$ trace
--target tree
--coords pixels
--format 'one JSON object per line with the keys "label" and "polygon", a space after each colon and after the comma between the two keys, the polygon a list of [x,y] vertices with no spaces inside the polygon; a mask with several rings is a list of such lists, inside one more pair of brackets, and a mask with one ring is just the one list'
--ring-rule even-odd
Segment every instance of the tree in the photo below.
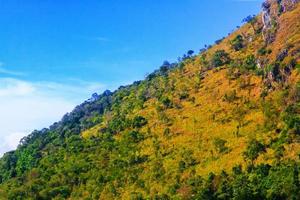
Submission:
{"label": "tree", "polygon": [[226,153],[230,150],[229,149],[226,145],[227,141],[219,138],[216,138],[214,141],[214,145],[216,149],[218,152],[219,153]]}
{"label": "tree", "polygon": [[243,19],[242,22],[249,23],[250,23],[254,31],[256,31],[255,28],[255,24],[257,21],[257,19],[255,15],[249,15]]}
{"label": "tree", "polygon": [[245,59],[243,65],[243,67],[247,70],[255,70],[257,66],[256,61],[256,60],[255,56],[251,54],[252,55],[248,55]]}
{"label": "tree", "polygon": [[223,38],[216,40],[215,43],[216,44],[218,45],[219,44],[226,38],[224,36]]}
{"label": "tree", "polygon": [[231,59],[230,58],[228,53],[227,53],[223,50],[217,50],[213,55],[211,61],[211,65],[214,67],[218,67],[222,66],[226,64],[229,64]]}
{"label": "tree", "polygon": [[253,166],[253,164],[254,160],[258,157],[260,153],[265,151],[265,147],[263,143],[260,142],[255,139],[252,139],[248,144],[246,151],[243,153],[244,157],[246,160],[250,160]]}
{"label": "tree", "polygon": [[242,36],[241,35],[237,35],[231,42],[231,45],[234,50],[237,51],[241,50],[244,46],[243,43],[244,41]]}
{"label": "tree", "polygon": [[237,105],[235,109],[234,109],[232,113],[233,117],[233,118],[237,123],[237,129],[235,134],[237,138],[238,136],[239,138],[239,132],[241,127],[243,127],[245,122],[244,122],[246,114],[247,114],[247,112],[246,108],[242,105]]}
{"label": "tree", "polygon": [[168,61],[164,61],[162,65],[162,67],[161,65],[159,70],[160,74],[165,75],[167,74],[168,70],[169,70],[171,65]]}
{"label": "tree", "polygon": [[189,50],[187,53],[187,56],[190,57],[194,54],[194,51],[193,50]]}
{"label": "tree", "polygon": [[164,96],[160,98],[160,101],[163,105],[165,109],[173,107],[172,106],[172,102],[168,97]]}
{"label": "tree", "polygon": [[147,120],[143,117],[141,116],[135,116],[132,122],[133,129],[134,128],[140,128],[147,124]]}
{"label": "tree", "polygon": [[299,112],[300,108],[299,104],[294,104],[296,105],[288,105],[283,114],[283,120],[285,123],[287,131],[288,130],[290,130],[299,135],[300,133],[300,117]]}
{"label": "tree", "polygon": [[249,15],[243,19],[242,22],[249,23],[253,20],[254,17],[255,19],[255,15]]}
{"label": "tree", "polygon": [[5,181],[10,178],[14,177],[16,174],[16,169],[15,169],[17,161],[17,157],[14,151],[6,153],[5,153],[1,159],[0,160],[0,183],[4,182]]}
{"label": "tree", "polygon": [[264,126],[267,130],[271,130],[276,128],[278,121],[278,108],[276,107],[275,106],[273,102],[269,101],[266,101],[262,103],[262,109],[264,116]]}

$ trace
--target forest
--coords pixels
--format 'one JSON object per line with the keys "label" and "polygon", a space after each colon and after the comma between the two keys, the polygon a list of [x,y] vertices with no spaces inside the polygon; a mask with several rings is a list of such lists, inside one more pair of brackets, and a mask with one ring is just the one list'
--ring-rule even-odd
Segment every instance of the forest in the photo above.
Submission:
{"label": "forest", "polygon": [[263,12],[255,16],[248,16],[243,20],[244,24],[226,37],[200,49],[199,53],[189,50],[174,63],[166,61],[155,71],[141,80],[113,91],[106,91],[86,101],[48,128],[35,131],[23,138],[15,151],[7,152],[0,160],[0,199],[128,199],[135,200],[152,199],[156,200],[181,199],[246,199],[300,199],[300,50],[300,6],[298,1],[267,1],[262,5]]}

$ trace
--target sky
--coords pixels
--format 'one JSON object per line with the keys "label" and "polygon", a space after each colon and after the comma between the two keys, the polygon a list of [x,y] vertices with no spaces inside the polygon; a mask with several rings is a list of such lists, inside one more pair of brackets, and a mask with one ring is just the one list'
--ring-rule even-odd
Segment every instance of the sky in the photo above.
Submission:
{"label": "sky", "polygon": [[35,129],[42,129],[61,119],[64,113],[71,111],[76,105],[87,99],[95,92],[100,93],[107,89],[113,90],[122,85],[129,84],[136,80],[140,80],[160,66],[164,60],[175,61],[188,50],[193,50],[197,52],[206,44],[210,44],[226,35],[236,28],[247,15],[259,13],[262,0],[136,0],[45,0],[0,0],[0,149],[0,156],[7,151],[15,149],[20,139]]}

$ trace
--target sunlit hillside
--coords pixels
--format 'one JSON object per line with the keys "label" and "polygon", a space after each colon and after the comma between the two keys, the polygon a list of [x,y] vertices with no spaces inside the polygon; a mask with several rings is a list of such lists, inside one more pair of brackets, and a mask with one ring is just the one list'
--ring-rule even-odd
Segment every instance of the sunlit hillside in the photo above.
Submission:
{"label": "sunlit hillside", "polygon": [[249,16],[242,27],[198,53],[189,50],[177,63],[164,62],[162,66],[143,80],[128,86],[124,86],[113,92],[108,91],[83,103],[48,129],[34,132],[23,140],[16,151],[7,153],[0,161],[0,199],[299,199],[300,195],[299,175],[300,165],[300,106],[300,5],[295,1],[284,0],[264,2],[262,12],[257,16]]}

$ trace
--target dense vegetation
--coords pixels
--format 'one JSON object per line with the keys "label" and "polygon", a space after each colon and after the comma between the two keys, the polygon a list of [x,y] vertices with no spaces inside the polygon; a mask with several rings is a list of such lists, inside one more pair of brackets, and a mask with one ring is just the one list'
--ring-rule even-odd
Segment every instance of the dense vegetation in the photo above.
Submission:
{"label": "dense vegetation", "polygon": [[283,0],[263,4],[264,9],[277,15],[271,15],[273,25],[269,27],[259,17],[251,16],[245,18],[243,26],[226,38],[217,41],[215,46],[207,46],[196,56],[191,49],[175,63],[163,62],[162,66],[143,80],[120,88],[114,92],[106,91],[100,95],[94,94],[92,98],[77,107],[59,122],[46,129],[35,131],[21,140],[17,150],[5,154],[0,160],[0,199],[155,199],[159,200],[176,199],[300,199],[300,100],[300,29],[300,7],[296,2],[292,5]]}

